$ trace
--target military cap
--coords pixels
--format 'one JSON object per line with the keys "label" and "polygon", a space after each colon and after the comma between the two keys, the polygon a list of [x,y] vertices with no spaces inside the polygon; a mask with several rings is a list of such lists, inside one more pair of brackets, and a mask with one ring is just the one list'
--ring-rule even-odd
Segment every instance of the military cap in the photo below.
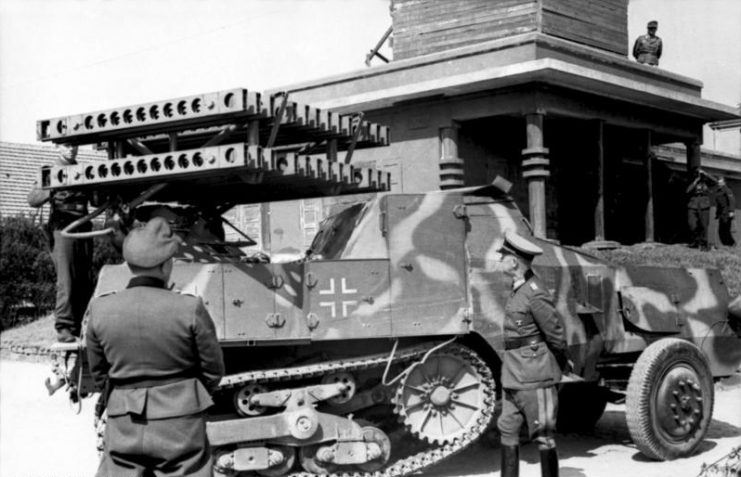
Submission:
{"label": "military cap", "polygon": [[178,236],[174,235],[167,221],[161,217],[156,217],[147,222],[144,226],[133,229],[126,237],[123,244],[123,258],[128,264],[142,268],[153,268],[163,263],[175,255],[180,245],[180,240]]}
{"label": "military cap", "polygon": [[658,26],[658,22],[654,20],[648,22],[647,27],[650,28],[654,27],[657,28]]}
{"label": "military cap", "polygon": [[535,256],[542,254],[543,250],[537,245],[513,231],[507,230],[504,235],[504,241],[499,250],[500,253],[511,253],[528,259],[532,259]]}

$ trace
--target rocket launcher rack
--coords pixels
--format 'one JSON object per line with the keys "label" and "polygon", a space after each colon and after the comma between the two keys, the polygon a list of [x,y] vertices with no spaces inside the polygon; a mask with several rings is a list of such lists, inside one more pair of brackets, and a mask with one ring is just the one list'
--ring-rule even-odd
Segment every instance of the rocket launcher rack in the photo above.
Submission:
{"label": "rocket launcher rack", "polygon": [[268,96],[243,88],[215,92],[37,121],[38,140],[68,145],[95,144],[108,150],[109,160],[92,163],[46,167],[41,170],[39,183],[46,189],[104,190],[110,192],[141,189],[159,183],[167,183],[166,196],[203,194],[237,203],[250,203],[294,198],[389,190],[390,174],[370,168],[356,167],[350,163],[356,149],[389,145],[389,127],[364,121],[362,115],[341,115],[293,102],[284,92]]}

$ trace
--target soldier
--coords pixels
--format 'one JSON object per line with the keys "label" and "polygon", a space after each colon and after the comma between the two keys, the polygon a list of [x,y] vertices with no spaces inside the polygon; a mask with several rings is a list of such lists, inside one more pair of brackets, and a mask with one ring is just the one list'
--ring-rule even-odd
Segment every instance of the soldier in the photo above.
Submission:
{"label": "soldier", "polygon": [[724,178],[720,177],[717,182],[717,187],[715,197],[716,213],[716,217],[719,221],[719,239],[722,244],[731,247],[735,245],[735,240],[732,231],[732,224],[735,214],[736,203],[734,194],[726,184]]}
{"label": "soldier", "polygon": [[570,365],[561,317],[554,307],[552,298],[542,282],[532,271],[531,266],[534,257],[542,253],[542,249],[518,234],[508,231],[500,251],[504,273],[513,279],[513,289],[506,304],[504,328],[505,352],[502,365],[501,380],[503,391],[503,401],[502,412],[497,422],[501,437],[501,459],[502,477],[517,477],[519,473],[519,433],[523,422],[527,423],[530,437],[536,441],[540,450],[541,472],[544,477],[558,477],[558,459],[554,437],[557,406],[557,391],[555,386],[561,379],[562,369],[567,370]]}
{"label": "soldier", "polygon": [[709,189],[707,181],[710,180],[706,173],[698,168],[694,179],[686,189],[688,196],[688,224],[690,235],[690,247],[702,250],[709,250],[707,235],[709,216],[710,202]]}
{"label": "soldier", "polygon": [[[56,288],[55,325],[59,342],[73,343],[80,334],[82,318],[93,290],[92,260],[93,248],[92,239],[70,239],[62,236],[61,231],[74,221],[88,214],[87,196],[81,193],[64,191],[52,192],[44,190],[35,183],[27,198],[29,205],[36,208],[43,206],[46,202],[50,202],[50,216],[45,230],[52,252],[52,257],[56,272]],[[58,165],[76,164],[77,147],[70,149],[63,149],[56,161]],[[80,227],[79,231],[91,231],[91,224],[87,223]]]}
{"label": "soldier", "polygon": [[653,66],[658,66],[660,58],[662,54],[662,41],[660,37],[656,36],[656,31],[658,27],[658,22],[654,20],[647,23],[647,34],[639,36],[634,43],[633,52],[634,58],[640,63],[647,64]]}
{"label": "soldier", "polygon": [[110,391],[107,402],[108,419],[105,437],[104,455],[97,473],[98,477],[157,475],[212,476],[210,451],[205,430],[204,411],[213,404],[211,396],[224,373],[223,355],[218,343],[213,322],[201,298],[172,292],[167,287],[180,239],[174,235],[165,219],[156,217],[128,234],[123,244],[123,256],[134,276],[124,291],[94,298],[88,306],[86,339],[89,364],[97,388],[104,389],[108,384]]}

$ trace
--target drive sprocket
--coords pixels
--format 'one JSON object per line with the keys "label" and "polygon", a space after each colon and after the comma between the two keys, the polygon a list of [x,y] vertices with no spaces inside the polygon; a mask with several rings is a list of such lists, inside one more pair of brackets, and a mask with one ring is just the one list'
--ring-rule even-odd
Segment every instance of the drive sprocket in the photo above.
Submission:
{"label": "drive sprocket", "polygon": [[401,381],[394,397],[395,411],[410,432],[418,438],[432,444],[443,445],[451,443],[463,437],[474,429],[494,401],[495,383],[491,370],[484,360],[471,349],[461,345],[452,345],[432,354],[424,361],[412,366]]}

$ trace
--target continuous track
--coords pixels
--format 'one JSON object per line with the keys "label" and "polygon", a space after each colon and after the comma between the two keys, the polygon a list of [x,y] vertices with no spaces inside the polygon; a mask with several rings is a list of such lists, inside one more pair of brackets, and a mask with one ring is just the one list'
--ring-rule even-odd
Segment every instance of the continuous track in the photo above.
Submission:
{"label": "continuous track", "polygon": [[[455,344],[446,347],[436,353],[452,353],[464,360],[478,372],[483,383],[484,397],[480,411],[475,421],[471,423],[466,431],[458,434],[458,437],[440,445],[434,445],[413,455],[401,458],[389,463],[382,469],[374,472],[356,471],[346,471],[327,474],[331,477],[400,477],[425,469],[455,454],[474,442],[485,431],[494,415],[495,399],[495,383],[490,369],[481,357],[469,348]],[[247,372],[225,377],[221,383],[221,389],[232,389],[247,383],[263,384],[316,377],[339,372],[351,372],[386,366],[389,360],[389,354],[379,354],[351,359],[337,360],[297,367]],[[435,347],[436,342],[428,345],[405,349],[397,352],[393,358],[394,365],[408,363],[412,365],[415,360],[421,360]],[[301,471],[286,473],[286,477],[317,477],[322,474]],[[404,421],[404,408],[397,405],[394,411],[402,422]],[[397,386],[403,385],[404,377],[400,382]],[[234,475],[224,471],[224,475]]]}

